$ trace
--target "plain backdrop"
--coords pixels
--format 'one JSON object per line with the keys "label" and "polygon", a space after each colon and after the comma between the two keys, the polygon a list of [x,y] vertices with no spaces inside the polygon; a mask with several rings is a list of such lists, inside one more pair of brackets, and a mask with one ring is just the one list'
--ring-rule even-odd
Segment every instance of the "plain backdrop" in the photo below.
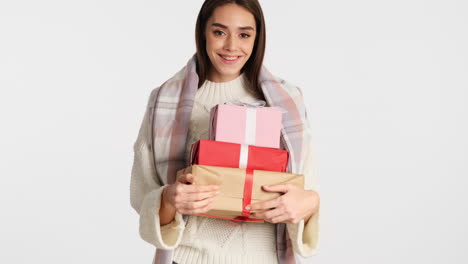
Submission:
{"label": "plain backdrop", "polygon": [[[301,87],[304,92],[315,143],[321,200],[321,223],[319,252],[305,263],[468,263],[468,180],[468,2],[463,0],[427,1],[413,0],[375,1],[370,0],[284,1],[262,0],[267,26],[267,48],[265,64],[273,73]],[[138,216],[129,203],[130,174],[133,157],[132,147],[137,135],[150,91],[182,68],[194,53],[194,24],[203,0],[142,1],[93,0],[69,1],[10,1],[0,0],[0,263],[151,263],[154,247],[140,239],[138,232]]]}

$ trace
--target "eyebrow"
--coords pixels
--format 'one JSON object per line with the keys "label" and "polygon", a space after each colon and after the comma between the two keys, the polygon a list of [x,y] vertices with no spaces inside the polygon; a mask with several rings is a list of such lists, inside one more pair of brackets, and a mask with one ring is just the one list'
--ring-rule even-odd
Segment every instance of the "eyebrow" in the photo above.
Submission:
{"label": "eyebrow", "polygon": [[[219,27],[227,29],[229,28],[225,25],[218,23],[214,23],[211,26]],[[254,31],[256,30],[252,27],[250,26],[247,26],[243,27],[239,27],[240,30],[250,30]]]}

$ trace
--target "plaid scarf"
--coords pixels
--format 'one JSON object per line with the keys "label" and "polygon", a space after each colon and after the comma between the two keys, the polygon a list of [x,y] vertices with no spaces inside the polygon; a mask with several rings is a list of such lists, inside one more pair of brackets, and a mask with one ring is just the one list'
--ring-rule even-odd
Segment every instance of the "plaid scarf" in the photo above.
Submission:
{"label": "plaid scarf", "polygon": [[[156,177],[160,185],[171,184],[175,182],[176,172],[187,166],[184,154],[192,110],[199,80],[196,70],[196,56],[193,56],[182,70],[153,92],[156,93],[152,115],[153,124],[152,128],[154,160],[156,171]],[[281,136],[281,146],[290,153],[288,172],[295,173],[301,173],[303,158],[308,138],[304,136],[306,115],[301,93],[299,89],[289,90],[283,87],[284,81],[276,78],[264,67],[262,67],[259,80],[263,94],[269,106],[278,106],[288,111],[283,114]],[[276,239],[278,259],[280,264],[291,264],[300,263],[299,258],[294,254],[285,223],[276,224]],[[172,264],[173,250],[156,250],[153,264]],[[186,221],[188,216],[184,215]]]}

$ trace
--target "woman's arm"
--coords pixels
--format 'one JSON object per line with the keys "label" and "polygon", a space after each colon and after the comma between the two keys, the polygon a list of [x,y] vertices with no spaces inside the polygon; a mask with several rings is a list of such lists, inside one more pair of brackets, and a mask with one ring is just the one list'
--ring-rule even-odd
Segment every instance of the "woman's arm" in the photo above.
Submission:
{"label": "woman's arm", "polygon": [[[314,214],[296,224],[291,223],[287,223],[287,228],[293,247],[294,251],[304,257],[312,256],[316,254],[318,248],[319,236],[320,201],[314,213]],[[313,190],[318,196],[317,173],[317,166],[314,154],[314,150],[312,142],[310,142],[306,153],[305,162],[303,168],[303,172],[305,179],[305,186],[306,190]]]}
{"label": "woman's arm", "polygon": [[208,186],[192,185],[186,184],[195,182],[194,177],[190,174],[185,174],[180,177],[176,183],[170,184],[162,185],[163,181],[157,176],[153,155],[151,130],[153,117],[152,118],[153,109],[152,108],[157,90],[156,88],[151,94],[139,132],[138,137],[134,145],[134,161],[131,176],[131,205],[140,214],[140,234],[143,239],[159,248],[167,250],[174,249],[180,243],[185,226],[185,223],[182,217],[183,214],[194,214],[203,213],[209,210],[214,197],[217,193],[218,187],[212,185]]}
{"label": "woman's arm", "polygon": [[302,116],[304,127],[303,137],[307,140],[308,143],[304,152],[304,160],[302,168],[302,172],[304,176],[305,184],[305,189],[314,191],[317,195],[318,202],[313,214],[307,219],[307,223],[304,219],[297,224],[287,223],[287,229],[291,239],[294,251],[304,257],[312,256],[315,255],[318,249],[319,235],[320,202],[318,190],[318,167],[314,143],[310,124],[307,115],[307,111],[305,106],[302,92],[299,87],[288,84],[289,89],[297,89],[298,94],[294,99],[296,103],[302,110],[301,116]]}
{"label": "woman's arm", "polygon": [[177,247],[181,240],[183,232],[185,228],[185,223],[181,214],[175,214],[169,222],[165,217],[166,224],[161,226],[159,211],[160,212],[162,192],[169,185],[162,185],[162,180],[157,178],[153,155],[151,135],[152,106],[154,102],[154,97],[157,92],[157,88],[152,92],[148,102],[142,123],[140,127],[137,139],[133,146],[134,154],[134,159],[131,173],[130,194],[131,205],[140,216],[139,225],[140,236],[146,241],[159,248],[168,250]]}

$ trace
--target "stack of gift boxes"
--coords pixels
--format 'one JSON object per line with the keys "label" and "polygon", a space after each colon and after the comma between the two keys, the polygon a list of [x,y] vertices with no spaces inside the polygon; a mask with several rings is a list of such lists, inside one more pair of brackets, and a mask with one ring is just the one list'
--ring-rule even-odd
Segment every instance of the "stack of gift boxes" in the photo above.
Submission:
{"label": "stack of gift boxes", "polygon": [[190,166],[178,172],[178,176],[184,173],[192,173],[196,179],[195,185],[219,185],[219,195],[214,199],[212,209],[201,216],[212,217],[237,221],[258,222],[263,222],[263,219],[250,218],[251,212],[245,209],[247,205],[280,197],[281,193],[267,192],[262,189],[262,185],[292,184],[303,187],[304,175],[286,173],[289,153],[280,149],[280,142],[282,115],[282,110],[270,107],[261,107],[244,104],[219,104],[211,109],[209,135],[209,140],[200,140],[192,145],[190,157]]}

